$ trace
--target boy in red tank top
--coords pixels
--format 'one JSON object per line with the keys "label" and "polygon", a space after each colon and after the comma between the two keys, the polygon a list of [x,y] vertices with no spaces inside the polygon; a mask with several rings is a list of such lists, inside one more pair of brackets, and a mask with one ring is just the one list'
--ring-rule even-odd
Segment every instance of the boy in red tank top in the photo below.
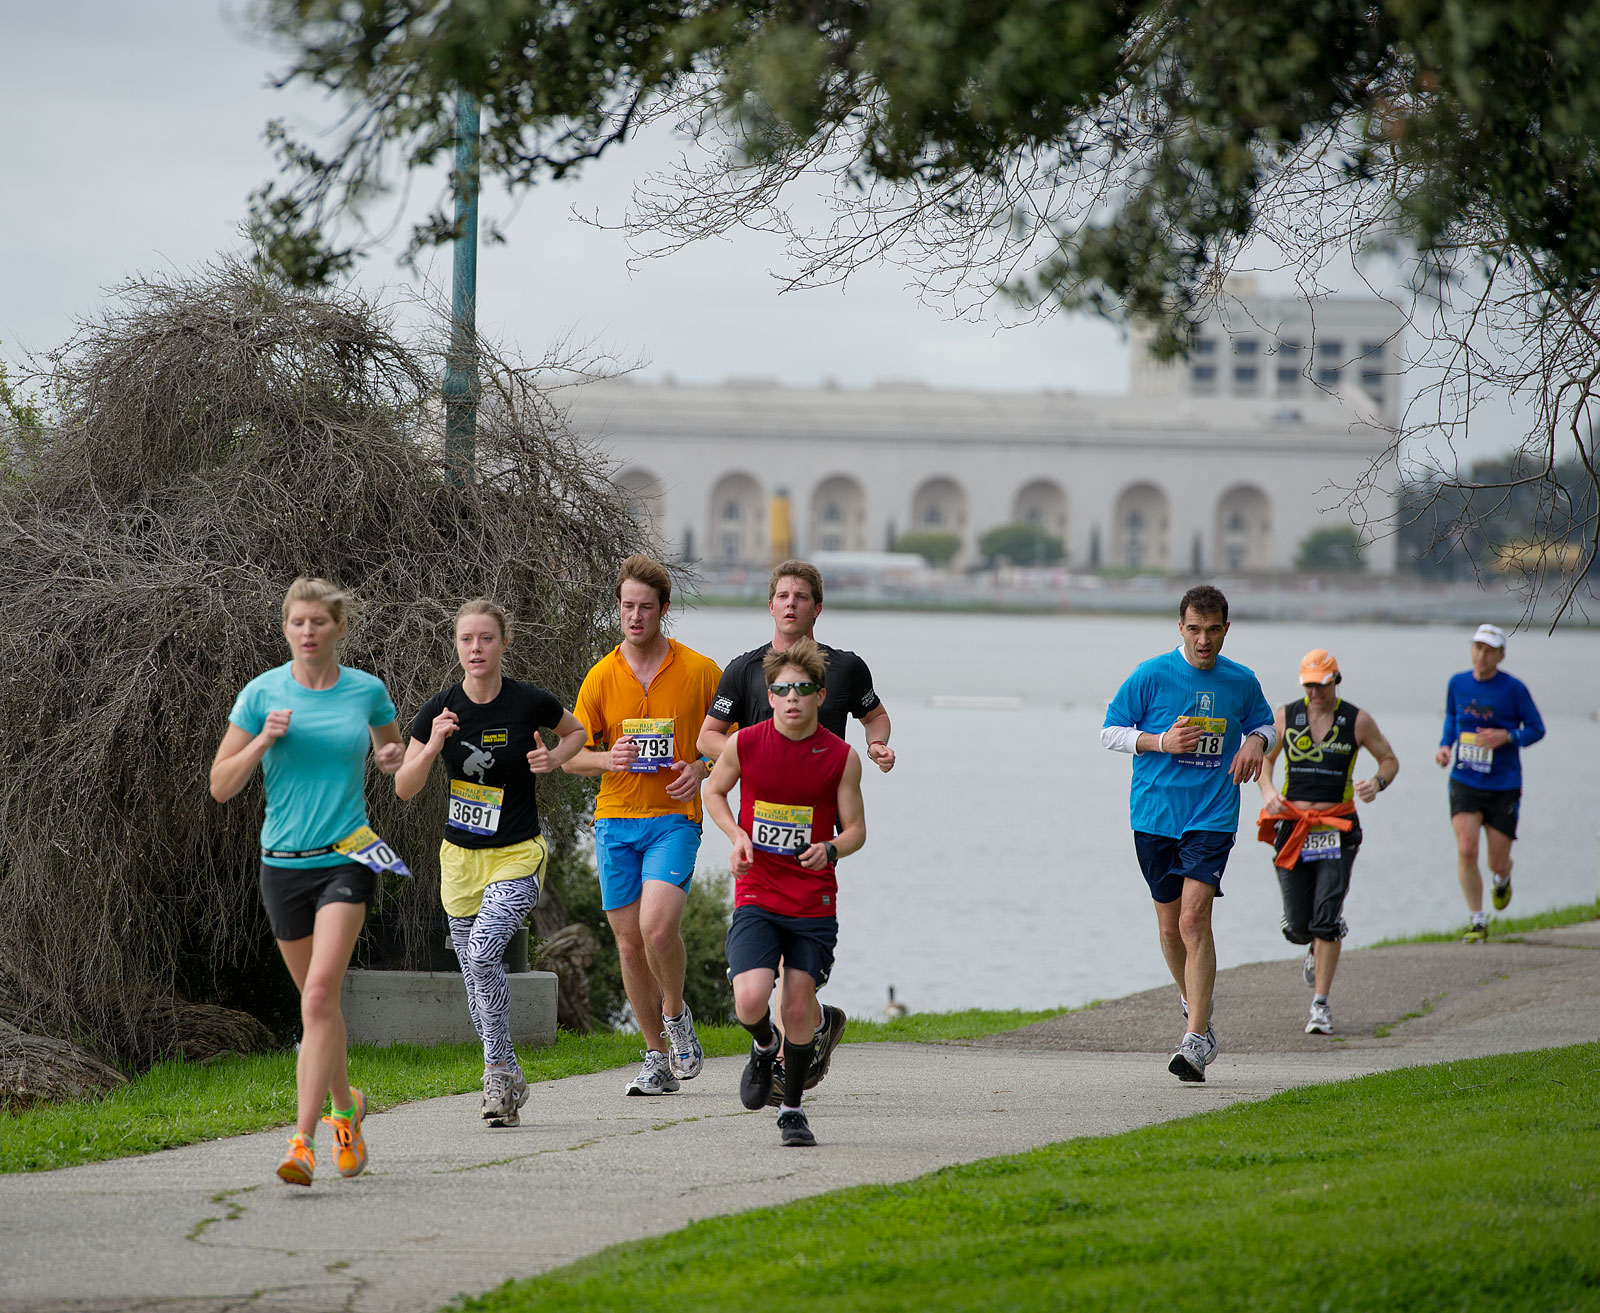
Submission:
{"label": "boy in red tank top", "polygon": [[[736,902],[726,947],[738,1019],[753,1036],[752,1052],[740,1082],[741,1102],[750,1110],[765,1106],[772,1091],[779,1041],[768,1008],[781,960],[783,968],[784,1090],[778,1121],[781,1143],[790,1147],[816,1144],[800,1103],[815,1058],[822,1013],[815,994],[830,974],[837,936],[835,863],[863,847],[866,835],[859,756],[845,742],[817,723],[824,695],[825,661],[813,640],[801,638],[783,651],[769,651],[763,664],[773,719],[736,731],[718,759],[703,795],[707,814],[731,840]],[[739,785],[740,809],[736,820],[727,796]]]}

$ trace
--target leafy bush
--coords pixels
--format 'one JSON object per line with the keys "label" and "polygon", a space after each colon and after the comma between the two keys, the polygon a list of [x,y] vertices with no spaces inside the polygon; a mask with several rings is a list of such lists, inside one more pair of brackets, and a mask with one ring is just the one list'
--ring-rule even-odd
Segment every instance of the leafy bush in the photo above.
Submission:
{"label": "leafy bush", "polygon": [[1338,526],[1314,531],[1300,543],[1295,566],[1302,571],[1336,572],[1359,572],[1366,567],[1361,555],[1362,543],[1355,529],[1349,526]]}
{"label": "leafy bush", "polygon": [[941,532],[913,532],[898,535],[893,542],[893,551],[920,554],[928,564],[934,566],[947,566],[961,550],[961,539],[958,534]]}
{"label": "leafy bush", "polygon": [[1054,565],[1063,560],[1065,554],[1062,539],[1046,533],[1038,524],[1015,522],[998,526],[984,534],[979,540],[979,549],[987,564],[992,565],[1002,558],[1013,565]]}

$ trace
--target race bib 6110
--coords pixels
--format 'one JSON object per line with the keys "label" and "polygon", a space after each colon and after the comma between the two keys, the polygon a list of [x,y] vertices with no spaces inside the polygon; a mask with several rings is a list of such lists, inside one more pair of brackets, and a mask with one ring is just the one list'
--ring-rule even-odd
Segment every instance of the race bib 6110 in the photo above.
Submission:
{"label": "race bib 6110", "polygon": [[412,874],[401,858],[368,825],[364,825],[333,845],[336,851],[380,874],[392,873],[405,878],[411,878]]}
{"label": "race bib 6110", "polygon": [[1478,734],[1474,732],[1464,732],[1459,735],[1457,745],[1457,763],[1470,771],[1486,774],[1492,771],[1493,749],[1480,743]]}

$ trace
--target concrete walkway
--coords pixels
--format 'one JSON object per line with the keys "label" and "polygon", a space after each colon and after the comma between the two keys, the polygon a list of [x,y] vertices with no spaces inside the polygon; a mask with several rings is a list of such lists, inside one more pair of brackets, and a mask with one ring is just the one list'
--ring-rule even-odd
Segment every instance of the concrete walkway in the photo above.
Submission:
{"label": "concrete walkway", "polygon": [[1164,1069],[1180,1021],[1170,986],[968,1045],[847,1044],[808,1105],[819,1148],[781,1150],[770,1112],[745,1113],[735,1095],[742,1059],[715,1059],[675,1097],[622,1098],[629,1072],[610,1072],[538,1085],[517,1129],[490,1130],[476,1118],[477,1094],[413,1103],[368,1119],[372,1168],[349,1182],[327,1168],[310,1191],[281,1186],[271,1175],[284,1139],[279,1131],[48,1173],[0,1176],[0,1311],[199,1313],[246,1309],[303,1313],[427,1313],[456,1296],[566,1263],[616,1242],[671,1231],[694,1219],[774,1204],[854,1184],[905,1180],[941,1167],[1085,1135],[1104,1135],[1285,1090],[1407,1065],[1597,1040],[1600,1024],[1600,922],[1502,943],[1416,946],[1348,952],[1333,995],[1337,1037],[1302,1034],[1308,996],[1296,963],[1249,964],[1220,975],[1216,1019],[1222,1050],[1205,1085],[1182,1085]]}

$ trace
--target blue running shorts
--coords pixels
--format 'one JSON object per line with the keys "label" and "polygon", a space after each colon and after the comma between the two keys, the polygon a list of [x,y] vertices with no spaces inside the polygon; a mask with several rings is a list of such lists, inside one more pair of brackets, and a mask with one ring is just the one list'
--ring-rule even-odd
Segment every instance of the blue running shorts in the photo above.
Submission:
{"label": "blue running shorts", "polygon": [[1184,879],[1192,879],[1214,886],[1218,897],[1223,896],[1219,885],[1235,840],[1233,834],[1193,829],[1176,838],[1135,831],[1134,840],[1139,862],[1154,902],[1169,903],[1180,899]]}
{"label": "blue running shorts", "polygon": [[657,817],[637,818],[604,818],[595,821],[596,862],[602,895],[602,908],[609,912],[639,901],[645,879],[666,882],[688,892],[701,839],[701,828],[686,815],[673,813]]}

